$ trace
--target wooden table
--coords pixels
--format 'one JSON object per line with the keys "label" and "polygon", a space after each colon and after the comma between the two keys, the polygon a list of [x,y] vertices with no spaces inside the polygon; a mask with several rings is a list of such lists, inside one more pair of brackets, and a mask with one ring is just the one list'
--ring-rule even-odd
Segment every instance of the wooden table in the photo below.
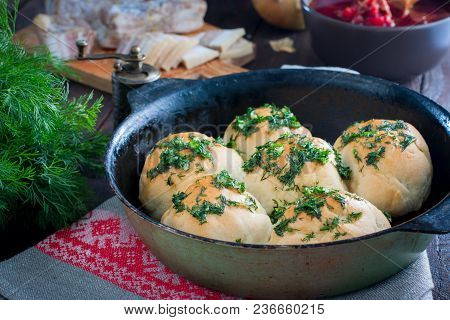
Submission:
{"label": "wooden table", "polygon": [[[284,64],[298,64],[312,66],[323,65],[314,53],[310,46],[308,31],[298,32],[281,30],[270,26],[261,20],[253,9],[249,0],[208,0],[208,10],[205,20],[214,25],[225,28],[245,27],[248,35],[257,45],[257,58],[245,67],[252,70],[266,68],[278,68]],[[436,101],[450,111],[450,51],[448,56],[439,66],[403,85],[413,89]],[[428,249],[428,253],[435,286],[433,294],[435,299],[450,299],[448,263],[449,259],[450,235],[436,236]],[[44,10],[44,0],[22,1],[22,3],[17,23],[17,29],[27,26],[33,17]],[[110,95],[94,91],[96,97],[104,95],[104,106],[97,123],[97,129],[110,135],[113,131],[112,100]],[[89,205],[93,208],[113,195],[104,178],[92,178],[88,182],[95,191],[96,196]],[[287,36],[292,37],[295,42],[296,53],[292,54],[274,52],[268,44],[269,40],[281,38]],[[13,251],[9,250],[8,255],[18,252],[38,241],[43,235],[34,235],[31,239],[17,240]],[[71,83],[70,92],[71,96],[78,96],[92,91],[92,89],[76,83]],[[2,255],[0,251],[0,260]]]}

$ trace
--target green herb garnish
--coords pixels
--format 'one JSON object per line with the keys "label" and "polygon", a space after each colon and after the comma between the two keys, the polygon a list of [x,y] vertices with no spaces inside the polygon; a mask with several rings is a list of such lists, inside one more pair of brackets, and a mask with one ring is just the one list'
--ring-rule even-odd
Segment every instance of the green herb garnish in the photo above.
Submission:
{"label": "green herb garnish", "polygon": [[257,125],[262,122],[266,119],[266,117],[260,116],[256,113],[254,108],[250,107],[249,107],[244,115],[236,116],[235,120],[232,125],[233,129],[241,133],[245,136],[249,136],[258,130]]}
{"label": "green herb garnish", "polygon": [[315,218],[320,219],[321,217],[321,209],[326,203],[326,201],[322,194],[318,195],[316,194],[312,195],[313,194],[310,195],[301,197],[298,202],[295,208],[295,211],[299,213],[304,212],[309,215]]}
{"label": "green herb garnish", "polygon": [[167,178],[166,183],[168,186],[172,186],[173,184],[172,175],[174,174],[172,174]]}
{"label": "green herb garnish", "polygon": [[346,202],[346,200],[344,196],[338,192],[336,191],[330,191],[328,195],[333,199],[339,203],[342,208],[345,208]]}
{"label": "green herb garnish", "polygon": [[237,201],[230,200],[225,197],[226,196],[220,195],[218,198],[218,200],[226,206],[238,207],[239,206],[245,206],[245,205]]}
{"label": "green herb garnish", "polygon": [[225,143],[222,137],[218,136],[220,137],[218,137],[215,139],[216,143],[221,144],[219,145],[225,146]]}
{"label": "green herb garnish", "polygon": [[255,198],[254,198],[250,196],[246,196],[245,201],[245,205],[253,212],[257,210],[258,208],[258,206],[256,202]]}
{"label": "green herb garnish", "polygon": [[237,149],[236,139],[232,137],[226,145],[226,147],[234,149]]}
{"label": "green herb garnish", "polygon": [[387,218],[389,222],[392,222],[392,218],[391,214],[386,211],[382,210],[382,212],[386,218]]}
{"label": "green herb garnish", "polygon": [[257,125],[265,121],[268,121],[270,130],[274,130],[283,127],[294,129],[301,127],[301,125],[295,116],[287,106],[280,108],[272,104],[264,104],[261,108],[271,108],[271,114],[267,116],[261,116],[257,114],[254,108],[249,107],[244,115],[237,116],[235,120],[232,125],[235,130],[241,133],[245,136],[249,136],[258,130]]}
{"label": "green herb garnish", "polygon": [[[243,167],[244,171],[249,172],[253,171],[257,167],[261,167],[265,173],[265,176],[269,175],[276,176],[280,182],[289,187],[293,187],[294,183],[295,177],[300,174],[304,164],[307,162],[317,162],[324,165],[329,159],[330,150],[316,147],[312,141],[308,138],[293,134],[284,134],[276,141],[270,141],[262,146],[258,147],[256,152],[244,163]],[[286,156],[289,164],[288,168],[284,167],[279,167],[276,160],[283,154],[285,146],[281,141],[289,138],[290,150]]]}
{"label": "green herb garnish", "polygon": [[197,196],[196,199],[196,203],[200,202],[201,198],[206,196],[205,195],[206,188],[205,186],[201,186],[200,191]]}
{"label": "green herb garnish", "polygon": [[274,198],[273,201],[275,204],[274,208],[272,212],[269,216],[271,220],[272,224],[273,224],[277,223],[279,219],[283,216],[286,211],[288,204],[288,203],[281,204],[277,201]]}
{"label": "green herb garnish", "polygon": [[316,236],[314,232],[313,232],[306,234],[306,235],[302,240],[302,241],[307,242],[308,242],[315,238],[315,236]]}
{"label": "green herb garnish", "polygon": [[[329,189],[318,186],[313,186],[311,187],[303,187],[301,192],[302,194],[295,204],[294,211],[294,216],[288,219],[284,217],[284,215],[287,209],[291,204],[286,202],[282,205],[275,201],[275,206],[270,216],[272,223],[274,224],[278,222],[274,229],[277,235],[283,236],[285,232],[290,232],[294,230],[288,226],[289,224],[297,221],[299,214],[303,212],[312,217],[313,218],[321,219],[321,208],[327,204],[327,196],[339,202],[343,206],[345,206],[345,198],[336,190]],[[320,230],[323,231],[331,231],[337,228],[340,221],[339,216],[332,219],[327,219]]]}
{"label": "green herb garnish", "polygon": [[196,163],[195,166],[196,168],[195,173],[200,173],[205,171],[205,169],[202,165],[201,163]]}
{"label": "green herb garnish", "polygon": [[402,149],[403,150],[404,150],[412,143],[417,139],[415,137],[404,133],[400,133],[400,136],[404,137],[402,138],[404,139],[400,141],[400,145]]}
{"label": "green herb garnish", "polygon": [[330,218],[326,219],[326,220],[323,225],[320,229],[320,231],[331,231],[335,229],[339,226],[340,220],[340,218],[336,216],[337,217],[332,218],[332,219]]}
{"label": "green herb garnish", "polygon": [[331,151],[327,149],[322,149],[315,146],[312,141],[307,138],[302,138],[297,142],[295,147],[291,148],[290,152],[288,156],[289,164],[289,170],[278,178],[281,182],[287,186],[292,186],[294,183],[295,177],[300,174],[304,164],[307,162],[317,162],[321,164],[325,164],[329,159],[329,155]]}
{"label": "green herb garnish", "polygon": [[339,238],[339,237],[347,235],[347,232],[343,232],[337,231],[334,233],[333,239],[334,237],[334,240],[338,240]]}
{"label": "green herb garnish", "polygon": [[372,126],[373,125],[369,124],[365,126],[360,128],[359,128],[357,132],[348,132],[344,131],[344,132],[341,136],[343,146],[347,145],[347,144],[360,138],[367,138],[372,137],[376,135],[377,131],[373,130]]}
{"label": "green herb garnish", "polygon": [[262,151],[264,146],[259,146],[258,148],[257,146],[257,151],[251,156],[249,160],[245,161],[242,167],[244,171],[248,173],[254,170],[256,167],[261,166],[263,159],[263,155]]}
{"label": "green herb garnish", "polygon": [[295,229],[290,228],[289,225],[291,223],[295,222],[297,219],[297,217],[293,217],[288,219],[285,218],[278,223],[274,228],[275,233],[279,236],[282,237],[287,232],[291,232]]}
{"label": "green herb garnish", "polygon": [[221,195],[217,198],[224,206],[239,207],[245,208],[252,212],[258,208],[255,199],[249,196],[246,197],[243,203],[238,201],[228,200],[225,196]]}
{"label": "green herb garnish", "polygon": [[213,180],[213,183],[216,188],[221,189],[225,188],[234,189],[240,193],[242,193],[245,191],[245,187],[244,183],[238,181],[232,177],[230,175],[227,170],[223,170],[215,176]]}
{"label": "green herb garnish", "polygon": [[354,149],[353,147],[353,153],[354,157],[358,162],[362,162],[362,159],[359,157],[358,152],[355,147]]}
{"label": "green herb garnish", "polygon": [[301,197],[297,201],[295,209],[296,213],[304,212],[314,218],[321,219],[321,208],[327,203],[325,198],[330,197],[336,201],[344,208],[346,203],[345,197],[340,194],[338,190],[334,190],[325,188],[320,186],[313,186],[309,187],[303,187]]}
{"label": "green herb garnish", "polygon": [[[162,173],[166,172],[172,167],[186,171],[189,170],[191,161],[198,156],[204,159],[211,159],[212,155],[208,148],[212,143],[210,140],[198,137],[191,134],[187,143],[180,137],[176,137],[170,140],[158,143],[155,147],[164,150],[161,152],[158,165],[147,171],[147,177],[152,179]],[[182,151],[188,151],[188,153],[182,153]]]}
{"label": "green herb garnish", "polygon": [[[343,146],[353,141],[361,139],[365,140],[360,142],[363,146],[369,149],[374,149],[379,148],[375,151],[371,151],[366,157],[366,163],[375,166],[377,169],[377,163],[385,151],[385,147],[381,144],[389,145],[393,143],[397,146],[401,147],[403,152],[411,143],[415,142],[415,137],[404,132],[409,129],[405,121],[398,120],[394,122],[385,120],[379,126],[373,127],[372,123],[360,128],[355,132],[344,131],[341,137]],[[362,162],[355,148],[353,148],[353,153],[355,158],[358,162]],[[393,141],[385,141],[387,137]],[[398,138],[403,136],[403,139]]]}
{"label": "green herb garnish", "polygon": [[284,147],[283,144],[274,142],[272,142],[268,144],[265,150],[265,153],[269,159],[274,160],[278,158],[282,155],[284,151]]}
{"label": "green herb garnish", "polygon": [[295,116],[287,106],[281,108],[281,109],[272,104],[267,104],[262,107],[271,107],[271,115],[267,117],[269,124],[270,129],[274,130],[283,127],[287,127],[293,129],[300,128],[302,124],[300,124]]}
{"label": "green herb garnish", "polygon": [[223,214],[225,208],[225,204],[223,202],[217,203],[212,203],[208,201],[205,200],[200,203],[199,202],[195,204],[192,208],[186,208],[187,211],[202,224],[206,223],[206,215],[209,214],[214,214],[219,215]]}
{"label": "green herb garnish", "polygon": [[[224,195],[220,195],[215,199],[219,201],[215,203],[205,200],[206,196],[206,187],[202,185],[195,199],[195,204],[191,209],[182,202],[188,196],[186,193],[182,192],[175,193],[172,197],[173,206],[176,212],[186,211],[192,215],[195,218],[199,220],[200,224],[207,222],[205,217],[209,214],[215,214],[219,215],[223,214],[226,206],[243,207],[251,211],[256,210],[258,207],[255,200],[249,196],[246,197],[244,203],[227,199]],[[240,193],[245,192],[245,187],[243,183],[238,182],[232,178],[225,169],[213,177],[212,185],[219,189],[226,188],[233,189]]]}
{"label": "green herb garnish", "polygon": [[378,163],[381,157],[383,157],[383,156],[385,152],[385,147],[383,146],[378,149],[378,150],[368,153],[366,157],[365,157],[367,166],[368,165],[371,165],[378,169],[377,163]]}
{"label": "green herb garnish", "polygon": [[[212,143],[210,140],[198,137],[195,136],[191,134],[189,137],[188,148],[183,148],[185,149],[189,149],[192,153],[193,157],[200,156],[203,158],[210,159],[211,157],[211,153],[208,148]],[[170,148],[170,143],[168,145]]]}
{"label": "green herb garnish", "polygon": [[405,122],[401,120],[398,120],[394,122],[387,121],[383,121],[383,124],[377,126],[377,130],[390,131],[406,130],[407,126]]}
{"label": "green herb garnish", "polygon": [[17,224],[16,229],[22,229],[24,225],[29,230],[45,229],[50,230],[58,230],[68,225],[87,212],[86,203],[90,195],[85,178],[87,173],[92,175],[103,170],[102,158],[107,141],[106,137],[96,131],[96,122],[102,106],[102,99],[94,100],[92,94],[76,98],[69,98],[68,82],[59,75],[70,70],[61,62],[42,49],[30,54],[13,39],[18,0],[0,2],[0,200],[0,230],[6,229],[12,221]]}
{"label": "green herb garnish", "polygon": [[346,220],[345,218],[344,223],[352,223],[358,220],[362,217],[362,212],[353,212],[349,214],[348,213]]}
{"label": "green herb garnish", "polygon": [[351,171],[350,167],[343,165],[342,160],[341,154],[334,149],[333,148],[336,160],[336,169],[337,169],[339,174],[343,180],[348,180],[350,179]]}
{"label": "green herb garnish", "polygon": [[186,208],[186,207],[182,202],[187,196],[187,194],[183,192],[177,192],[179,193],[175,193],[172,197],[172,202],[176,212],[180,212],[185,210]]}

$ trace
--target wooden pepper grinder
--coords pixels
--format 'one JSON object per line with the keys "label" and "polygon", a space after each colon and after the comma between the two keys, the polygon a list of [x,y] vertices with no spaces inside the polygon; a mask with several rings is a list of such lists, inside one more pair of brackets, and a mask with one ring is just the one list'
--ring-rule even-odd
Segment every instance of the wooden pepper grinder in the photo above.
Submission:
{"label": "wooden pepper grinder", "polygon": [[114,59],[118,60],[114,65],[115,70],[112,75],[112,92],[114,108],[114,125],[115,127],[125,119],[132,111],[127,98],[127,94],[131,91],[145,84],[158,80],[160,76],[159,70],[148,64],[144,63],[145,55],[141,53],[140,46],[131,46],[130,53],[126,55],[117,53],[85,55],[85,49],[88,44],[86,40],[78,40],[76,43],[78,50],[78,60],[91,60]]}

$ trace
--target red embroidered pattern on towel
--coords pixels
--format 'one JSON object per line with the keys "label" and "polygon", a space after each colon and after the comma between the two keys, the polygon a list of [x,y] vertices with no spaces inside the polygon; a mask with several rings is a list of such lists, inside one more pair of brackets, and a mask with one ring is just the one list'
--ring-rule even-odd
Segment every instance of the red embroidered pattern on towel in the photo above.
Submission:
{"label": "red embroidered pattern on towel", "polygon": [[140,240],[126,219],[121,219],[117,214],[103,210],[96,210],[68,228],[59,231],[37,244],[36,248],[49,256],[87,271],[126,290],[148,299],[223,299],[230,298],[220,293],[206,289],[192,283],[172,272],[152,255],[149,250]]}

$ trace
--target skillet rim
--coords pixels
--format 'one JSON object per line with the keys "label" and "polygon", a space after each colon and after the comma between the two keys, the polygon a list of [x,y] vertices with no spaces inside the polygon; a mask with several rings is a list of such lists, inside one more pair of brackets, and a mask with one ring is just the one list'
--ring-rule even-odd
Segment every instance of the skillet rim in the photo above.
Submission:
{"label": "skillet rim", "polygon": [[[130,210],[146,221],[163,230],[182,237],[202,242],[209,243],[236,248],[280,250],[303,249],[330,247],[337,245],[349,244],[355,242],[361,242],[395,232],[422,233],[418,231],[414,231],[402,230],[401,227],[443,206],[450,201],[450,192],[434,205],[425,211],[413,218],[393,227],[373,233],[358,237],[342,240],[312,244],[290,245],[248,244],[213,239],[195,235],[177,229],[163,224],[134,206],[122,193],[116,181],[114,171],[116,161],[112,161],[115,159],[114,152],[116,148],[121,146],[122,137],[135,122],[134,120],[147,112],[145,108],[127,117],[115,131],[107,147],[104,164],[108,182],[115,195]],[[404,92],[428,103],[427,109],[445,128],[450,139],[450,112],[429,98],[410,89],[393,82],[367,75],[344,73],[335,71],[308,69],[264,69],[255,71],[245,72],[196,81],[186,81],[187,86],[162,95],[157,97],[154,101],[170,96],[203,84],[204,81],[219,83],[228,79],[239,80],[239,78],[247,78],[257,76],[261,74],[292,74],[309,72],[321,74],[326,77],[327,75],[333,80],[343,75],[352,79],[350,80],[359,81],[363,80],[386,86],[395,86],[396,89]],[[438,119],[437,113],[447,121],[445,126],[443,119]],[[333,81],[326,81],[324,85],[331,83]]]}

